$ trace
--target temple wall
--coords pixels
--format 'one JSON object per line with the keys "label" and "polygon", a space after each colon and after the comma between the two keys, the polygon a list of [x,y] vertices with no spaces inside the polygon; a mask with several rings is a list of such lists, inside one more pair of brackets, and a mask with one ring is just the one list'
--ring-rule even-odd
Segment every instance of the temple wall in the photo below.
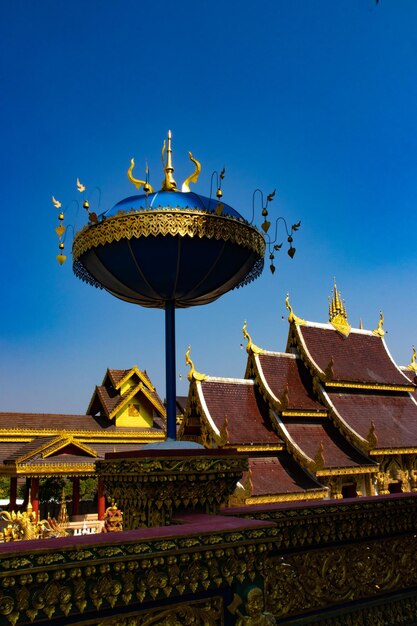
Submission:
{"label": "temple wall", "polygon": [[0,624],[15,626],[48,622],[52,626],[71,624],[82,626],[162,626],[173,623],[216,626],[290,624],[343,625],[414,624],[417,611],[417,495],[396,494],[389,496],[311,503],[284,504],[226,509],[220,515],[190,514],[176,520],[177,525],[96,536],[76,537],[4,544],[0,545]]}

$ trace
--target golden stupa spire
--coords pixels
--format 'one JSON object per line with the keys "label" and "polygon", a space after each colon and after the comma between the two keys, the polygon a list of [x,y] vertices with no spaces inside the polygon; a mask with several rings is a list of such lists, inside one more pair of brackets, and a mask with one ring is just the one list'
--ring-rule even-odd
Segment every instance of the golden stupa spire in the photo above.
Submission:
{"label": "golden stupa spire", "polygon": [[[172,135],[170,129],[168,132],[167,143],[165,140],[162,149],[162,161],[164,169],[165,175],[164,180],[162,184],[162,189],[166,191],[176,191],[176,182],[173,177],[174,168],[172,162],[172,152],[171,143]],[[165,150],[166,152],[166,161],[165,158]]]}
{"label": "golden stupa spire", "polygon": [[347,319],[347,313],[346,306],[342,300],[340,292],[337,290],[336,279],[334,279],[333,295],[330,303],[330,298],[329,300],[329,321],[337,331],[344,335],[344,336],[348,336],[351,329]]}

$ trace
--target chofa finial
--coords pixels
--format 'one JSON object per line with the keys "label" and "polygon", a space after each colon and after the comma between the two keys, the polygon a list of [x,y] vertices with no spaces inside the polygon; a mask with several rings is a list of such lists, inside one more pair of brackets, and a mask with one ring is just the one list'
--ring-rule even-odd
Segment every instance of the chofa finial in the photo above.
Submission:
{"label": "chofa finial", "polygon": [[412,350],[413,350],[411,362],[406,368],[408,370],[417,373],[417,354],[415,346],[412,346]]}
{"label": "chofa finial", "polygon": [[247,342],[246,350],[248,354],[252,352],[255,354],[262,354],[264,351],[253,343],[251,337],[247,331],[247,323],[245,320],[244,323],[242,330],[244,338],[246,339],[248,343]]}
{"label": "chofa finial", "polygon": [[199,381],[203,381],[207,378],[206,375],[200,373],[195,370],[194,364],[190,357],[191,347],[189,344],[187,351],[185,355],[185,363],[190,366],[190,371],[189,371],[187,376],[189,381],[191,382],[193,380]]}
{"label": "chofa finial", "polygon": [[289,311],[288,321],[291,323],[295,323],[297,325],[305,325],[306,321],[301,318],[298,317],[294,314],[292,306],[290,305],[289,298],[289,294],[287,293],[285,302],[286,306],[286,307]]}
{"label": "chofa finial", "polygon": [[372,333],[373,335],[378,336],[382,338],[385,334],[385,330],[383,328],[384,321],[384,317],[382,312],[380,309],[380,320],[379,320],[377,328],[372,331]]}

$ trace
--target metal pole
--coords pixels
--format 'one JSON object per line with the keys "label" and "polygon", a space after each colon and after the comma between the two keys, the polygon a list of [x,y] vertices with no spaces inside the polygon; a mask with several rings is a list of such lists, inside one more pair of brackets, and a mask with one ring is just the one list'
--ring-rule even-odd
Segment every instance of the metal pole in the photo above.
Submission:
{"label": "metal pole", "polygon": [[167,422],[167,437],[171,439],[176,439],[176,373],[175,350],[175,304],[172,300],[165,303],[165,339],[166,361],[166,400]]}

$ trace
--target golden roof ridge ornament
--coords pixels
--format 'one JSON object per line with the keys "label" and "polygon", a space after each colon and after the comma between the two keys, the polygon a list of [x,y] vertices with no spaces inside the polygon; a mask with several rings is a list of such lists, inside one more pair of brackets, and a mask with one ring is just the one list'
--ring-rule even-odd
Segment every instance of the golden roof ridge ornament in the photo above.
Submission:
{"label": "golden roof ridge ornament", "polygon": [[143,189],[146,194],[155,192],[154,191],[153,187],[149,184],[148,180],[149,170],[147,162],[146,167],[145,174],[146,172],[146,177],[144,181],[143,180],[135,179],[132,174],[135,164],[134,158],[131,159],[131,164],[127,172],[128,178],[133,185],[139,190],[143,185]]}
{"label": "golden roof ridge ornament", "polygon": [[378,336],[382,338],[383,338],[385,334],[385,330],[383,328],[384,321],[384,317],[381,309],[380,312],[380,317],[377,328],[372,331],[373,336]]}
{"label": "golden roof ridge ornament", "polygon": [[181,192],[187,193],[191,191],[189,185],[192,181],[195,185],[201,172],[201,165],[199,161],[193,157],[193,156],[190,150],[188,153],[190,160],[194,163],[195,167],[194,172],[186,179],[182,185]]}
{"label": "golden roof ridge ornament", "polygon": [[412,346],[412,350],[413,350],[411,363],[406,367],[406,370],[413,371],[413,372],[417,373],[417,365],[416,361],[417,357],[417,354],[415,346]]}
{"label": "golden roof ridge ornament", "polygon": [[247,323],[245,319],[244,324],[242,330],[244,338],[246,339],[248,343],[247,342],[246,350],[248,354],[252,352],[255,354],[263,354],[264,352],[263,350],[254,344],[253,343],[251,337],[247,331]]}
{"label": "golden roof ridge ornament", "polygon": [[347,312],[346,307],[341,297],[340,293],[337,289],[336,281],[334,278],[334,283],[332,299],[329,298],[329,321],[334,328],[339,332],[346,337],[350,334],[351,327],[348,322],[347,316]]}
{"label": "golden roof ridge ornament", "polygon": [[[162,183],[162,190],[167,191],[177,191],[176,181],[173,176],[174,170],[172,162],[172,151],[171,144],[172,134],[169,129],[166,143],[165,139],[162,150],[162,161],[165,174],[165,177]],[[165,157],[165,150],[166,152],[166,160]]]}
{"label": "golden roof ridge ornament", "polygon": [[190,357],[191,348],[190,344],[187,351],[185,355],[185,363],[190,366],[190,371],[189,371],[187,376],[189,381],[191,382],[194,380],[199,381],[203,381],[208,377],[205,375],[200,373],[195,370],[194,364]]}
{"label": "golden roof ridge ornament", "polygon": [[303,319],[298,317],[294,314],[292,306],[290,305],[289,298],[289,294],[287,293],[285,302],[286,306],[286,307],[290,312],[289,311],[288,321],[297,325],[305,325],[308,323]]}

